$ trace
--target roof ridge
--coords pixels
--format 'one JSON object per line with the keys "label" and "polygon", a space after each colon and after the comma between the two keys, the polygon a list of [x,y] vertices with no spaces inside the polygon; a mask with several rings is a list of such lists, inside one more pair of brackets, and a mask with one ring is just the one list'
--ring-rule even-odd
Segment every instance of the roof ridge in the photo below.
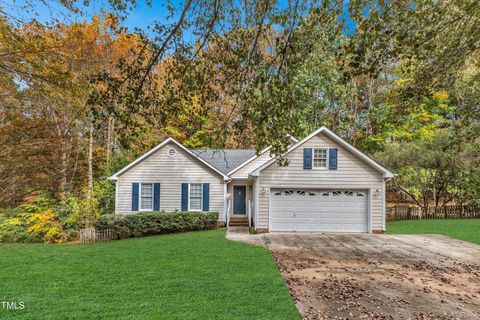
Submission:
{"label": "roof ridge", "polygon": [[230,171],[242,164],[247,160],[254,156],[256,152],[255,149],[209,149],[193,148],[189,150],[200,158],[207,162],[216,168],[220,171],[225,174]]}

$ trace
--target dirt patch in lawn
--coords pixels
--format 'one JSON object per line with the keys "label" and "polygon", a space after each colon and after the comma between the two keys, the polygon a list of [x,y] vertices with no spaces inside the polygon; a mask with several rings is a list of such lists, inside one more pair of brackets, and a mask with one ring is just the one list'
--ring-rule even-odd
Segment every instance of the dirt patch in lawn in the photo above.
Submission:
{"label": "dirt patch in lawn", "polygon": [[286,238],[280,241],[282,245],[276,246],[275,239],[269,239],[272,253],[290,291],[304,319],[480,319],[480,262],[473,259],[458,259],[406,243],[399,243],[386,236],[382,238],[377,237],[374,243],[370,243],[363,238],[356,242],[354,236],[336,238],[331,236],[315,237],[293,236],[293,246]]}

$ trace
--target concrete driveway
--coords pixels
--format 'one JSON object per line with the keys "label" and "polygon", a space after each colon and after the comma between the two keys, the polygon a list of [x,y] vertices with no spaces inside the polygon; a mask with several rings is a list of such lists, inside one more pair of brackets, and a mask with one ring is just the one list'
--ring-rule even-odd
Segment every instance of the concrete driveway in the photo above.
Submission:
{"label": "concrete driveway", "polygon": [[229,232],[228,237],[233,240],[248,242],[267,247],[271,252],[294,299],[304,319],[480,319],[480,246],[442,236],[381,235],[359,234],[322,234],[276,233],[250,236]]}

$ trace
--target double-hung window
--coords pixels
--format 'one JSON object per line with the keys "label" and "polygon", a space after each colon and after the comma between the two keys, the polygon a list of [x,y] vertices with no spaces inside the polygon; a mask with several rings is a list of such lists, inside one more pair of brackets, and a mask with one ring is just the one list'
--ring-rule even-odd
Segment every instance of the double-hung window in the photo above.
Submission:
{"label": "double-hung window", "polygon": [[143,211],[149,211],[153,210],[153,184],[151,183],[141,183],[140,186],[140,210]]}
{"label": "double-hung window", "polygon": [[328,154],[328,149],[326,148],[314,148],[313,151],[313,167],[316,168],[327,168],[328,158],[327,160]]}
{"label": "double-hung window", "polygon": [[189,187],[189,210],[192,211],[201,211],[202,209],[202,184],[200,183],[196,183],[194,184],[190,184]]}

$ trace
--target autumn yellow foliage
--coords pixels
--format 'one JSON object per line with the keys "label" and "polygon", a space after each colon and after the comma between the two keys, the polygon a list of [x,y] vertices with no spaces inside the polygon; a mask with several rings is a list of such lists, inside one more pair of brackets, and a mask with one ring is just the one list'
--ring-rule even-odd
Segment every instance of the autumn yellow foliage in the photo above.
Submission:
{"label": "autumn yellow foliage", "polygon": [[63,232],[61,224],[60,224],[58,215],[53,209],[49,209],[38,213],[32,214],[27,221],[31,226],[27,229],[28,232],[41,237],[44,242],[51,243],[59,243],[63,242]]}

